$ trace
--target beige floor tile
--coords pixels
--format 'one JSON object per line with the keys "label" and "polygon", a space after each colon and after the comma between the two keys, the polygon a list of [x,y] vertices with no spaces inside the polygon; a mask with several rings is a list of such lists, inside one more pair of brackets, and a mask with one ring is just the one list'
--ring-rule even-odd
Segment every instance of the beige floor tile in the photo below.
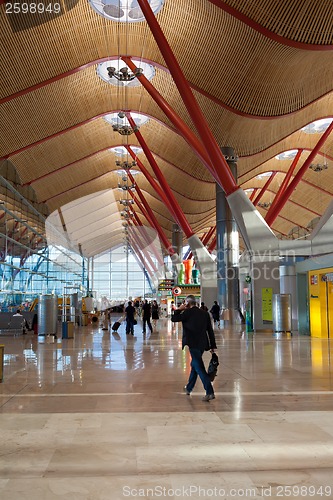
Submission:
{"label": "beige floor tile", "polygon": [[[134,497],[139,493],[168,491],[168,498],[179,498],[179,488],[192,487],[192,498],[201,499],[199,487],[210,493],[212,488],[217,488],[221,498],[231,499],[231,492],[238,491],[238,498],[280,498],[291,487],[308,488],[308,496],[301,495],[297,498],[328,498],[329,488],[333,491],[333,396],[331,359],[325,355],[325,342],[320,367],[311,357],[311,338],[296,335],[277,339],[270,334],[259,333],[250,335],[234,330],[216,330],[220,367],[214,385],[216,400],[206,403],[201,401],[204,390],[199,379],[191,398],[182,392],[190,370],[189,352],[180,350],[181,328],[173,329],[164,320],[159,326],[159,333],[143,335],[139,324],[134,338],[128,338],[122,327],[117,335],[88,327],[78,328],[74,340],[62,340],[49,344],[33,335],[6,339],[4,381],[0,386],[0,500],[43,499],[115,500]],[[207,365],[210,355],[205,352],[204,358]]]}

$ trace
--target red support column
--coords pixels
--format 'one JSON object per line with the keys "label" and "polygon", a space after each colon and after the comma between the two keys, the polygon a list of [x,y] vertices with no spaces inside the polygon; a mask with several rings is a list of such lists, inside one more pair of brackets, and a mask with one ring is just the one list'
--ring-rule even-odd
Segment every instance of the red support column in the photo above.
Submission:
{"label": "red support column", "polygon": [[216,229],[216,225],[214,226],[212,226],[208,232],[202,240],[203,245],[207,245],[207,244],[212,236],[214,232]]}
{"label": "red support column", "polygon": [[272,204],[267,213],[265,218],[266,222],[270,219],[275,210],[275,207],[278,202],[281,198],[288,185],[294,171],[301,155],[303,151],[302,149],[299,149],[281,185],[274,199]]}
{"label": "red support column", "polygon": [[214,250],[216,246],[217,238],[215,235],[211,242],[208,248],[208,250],[210,253]]}
{"label": "red support column", "polygon": [[144,259],[144,258],[139,249],[136,245],[134,241],[133,240],[130,244],[132,247],[137,257],[140,261],[143,267],[147,270],[148,274],[152,277],[154,273],[147,264]]}
{"label": "red support column", "polygon": [[271,226],[276,219],[286,203],[290,197],[305,173],[309,167],[309,166],[328,137],[333,129],[333,122],[332,122],[322,136],[304,163],[286,189],[280,199],[276,204],[274,213],[272,213],[271,217],[266,219],[267,224]]}
{"label": "red support column", "polygon": [[[193,150],[206,167],[215,175],[215,172],[210,159],[205,149],[200,141],[197,137],[187,125],[172,108],[151,83],[142,73],[138,77],[140,82],[165,114],[173,125],[174,125],[184,139]],[[134,72],[138,69],[137,68],[130,58],[124,55],[121,59],[122,59],[129,68]]]}
{"label": "red support column", "polygon": [[158,249],[154,243],[149,236],[146,229],[147,229],[140,221],[136,213],[133,211],[134,218],[133,223],[137,228],[140,228],[140,230],[144,239],[147,244],[148,247],[151,247],[152,252],[158,262],[159,265],[162,266],[164,265],[162,254]]}
{"label": "red support column", "polygon": [[[150,223],[156,230],[159,236],[169,255],[174,255],[175,252],[171,244],[168,240],[158,222],[156,218],[144,197],[139,187],[136,184],[136,191],[144,207],[144,210],[141,209],[143,208],[136,198],[131,190],[128,191],[132,197],[136,202],[140,209],[145,215],[147,219]],[[130,172],[127,173],[132,182],[135,183],[134,178]]]}
{"label": "red support column", "polygon": [[251,194],[249,198],[252,203],[258,191],[258,188],[255,188]]}
{"label": "red support column", "polygon": [[131,191],[130,194],[134,200],[138,207],[141,211],[144,216],[152,227],[157,230],[155,226],[156,222],[156,221],[151,218],[146,209],[139,201],[134,195]]}
{"label": "red support column", "polygon": [[209,156],[215,172],[220,178],[219,183],[227,196],[239,189],[224,157],[216,141],[200,108],[194,97],[191,89],[167,41],[147,0],[137,0],[143,12],[147,22],[170,71],[176,85],[191,118],[201,138],[203,145]]}
{"label": "red support column", "polygon": [[[140,243],[141,243],[137,235],[136,235],[133,227],[129,226],[129,236],[132,240],[132,243],[136,242],[135,243],[138,249],[139,249],[145,260],[145,262],[148,261],[150,267],[154,274],[157,272],[157,269],[150,256],[150,255],[141,248]],[[147,268],[146,264],[145,265]]]}
{"label": "red support column", "polygon": [[257,196],[253,202],[253,205],[256,206],[261,199],[264,194],[267,190],[270,184],[274,178],[276,174],[276,172],[273,172],[268,179],[258,195]]}
{"label": "red support column", "polygon": [[[154,188],[162,198],[169,210],[184,232],[187,238],[191,237],[194,233],[187,220],[183,212],[157,164],[142,135],[138,130],[133,119],[129,113],[126,113],[127,118],[131,126],[134,130],[137,138],[153,170],[160,184],[161,189],[150,175],[148,181],[153,182]],[[145,168],[145,175],[149,174]]]}

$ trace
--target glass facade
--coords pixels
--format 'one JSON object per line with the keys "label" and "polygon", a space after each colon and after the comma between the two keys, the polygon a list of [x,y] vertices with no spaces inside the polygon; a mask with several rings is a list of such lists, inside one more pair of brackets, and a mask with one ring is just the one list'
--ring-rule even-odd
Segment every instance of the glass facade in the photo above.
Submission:
{"label": "glass facade", "polygon": [[148,276],[143,272],[134,255],[123,247],[119,247],[94,258],[90,266],[91,272],[91,288],[95,291],[97,296],[105,296],[113,300],[120,301],[130,297],[135,298],[152,292],[150,281]]}
{"label": "glass facade", "polygon": [[34,300],[39,294],[53,293],[59,296],[63,295],[65,289],[78,289],[84,294],[92,290],[96,299],[103,297],[112,300],[119,301],[132,297],[142,296],[146,293],[151,293],[150,281],[148,275],[144,272],[133,254],[122,246],[97,257],[88,259],[69,249],[59,246],[48,245],[45,233],[45,221],[48,214],[45,206],[34,201],[34,192],[26,189],[24,194],[30,196],[28,201],[19,190],[19,183],[15,173],[9,166],[5,172],[0,172],[11,178],[11,183],[0,174],[0,309],[4,311],[16,306],[26,305]]}

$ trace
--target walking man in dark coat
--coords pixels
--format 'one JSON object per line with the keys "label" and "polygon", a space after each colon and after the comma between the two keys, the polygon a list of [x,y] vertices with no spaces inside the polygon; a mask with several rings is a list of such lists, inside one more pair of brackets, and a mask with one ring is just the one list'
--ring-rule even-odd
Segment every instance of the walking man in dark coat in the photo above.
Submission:
{"label": "walking man in dark coat", "polygon": [[208,375],[202,358],[204,351],[210,350],[212,353],[216,348],[216,343],[209,313],[197,307],[196,301],[194,295],[189,295],[186,299],[185,304],[181,304],[171,319],[172,322],[182,322],[183,329],[182,348],[188,345],[191,357],[191,370],[188,382],[184,389],[187,395],[190,395],[195,385],[198,375],[202,382],[206,392],[203,401],[209,401],[215,398],[213,387]]}

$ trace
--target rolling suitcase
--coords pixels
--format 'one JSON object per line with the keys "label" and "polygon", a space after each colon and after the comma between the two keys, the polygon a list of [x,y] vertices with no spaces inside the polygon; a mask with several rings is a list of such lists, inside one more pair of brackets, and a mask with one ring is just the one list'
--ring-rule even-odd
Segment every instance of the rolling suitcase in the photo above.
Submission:
{"label": "rolling suitcase", "polygon": [[119,321],[117,321],[113,324],[112,329],[112,331],[117,331],[119,328],[121,324]]}

